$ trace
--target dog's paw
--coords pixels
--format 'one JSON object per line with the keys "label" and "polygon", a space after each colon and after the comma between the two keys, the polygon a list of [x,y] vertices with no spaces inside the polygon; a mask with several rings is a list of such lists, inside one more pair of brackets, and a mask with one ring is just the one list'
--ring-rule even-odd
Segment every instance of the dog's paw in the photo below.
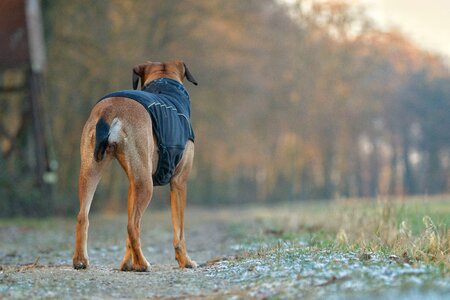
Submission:
{"label": "dog's paw", "polygon": [[133,271],[133,267],[131,261],[125,261],[127,262],[122,262],[120,266],[120,270],[123,271]]}
{"label": "dog's paw", "polygon": [[140,263],[134,263],[132,266],[132,270],[136,272],[145,272],[149,271],[150,264],[148,262],[144,257],[144,262]]}
{"label": "dog's paw", "polygon": [[76,257],[78,258],[73,258],[73,268],[78,270],[83,269],[87,269],[89,266],[89,262],[87,258],[80,258]]}
{"label": "dog's paw", "polygon": [[185,268],[190,268],[194,269],[197,268],[198,265],[197,264],[195,261],[190,259],[191,258],[188,258],[186,263]]}
{"label": "dog's paw", "polygon": [[177,257],[176,260],[178,261],[180,269],[181,268],[190,268],[194,269],[197,268],[198,265],[197,264],[195,261],[190,259],[189,256],[186,255],[184,258],[179,260]]}
{"label": "dog's paw", "polygon": [[149,271],[149,267],[151,266],[147,265],[133,265],[132,270],[136,272],[145,272]]}

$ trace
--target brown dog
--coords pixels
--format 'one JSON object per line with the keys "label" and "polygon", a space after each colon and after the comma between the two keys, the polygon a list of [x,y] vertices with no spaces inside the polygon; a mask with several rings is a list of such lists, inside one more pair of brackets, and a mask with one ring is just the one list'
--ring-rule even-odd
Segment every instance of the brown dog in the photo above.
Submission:
{"label": "brown dog", "polygon": [[[88,216],[94,193],[101,176],[103,170],[113,158],[117,159],[129,178],[128,203],[128,238],[126,242],[126,251],[120,267],[124,271],[146,271],[150,265],[141,251],[140,236],[140,228],[141,218],[152,197],[153,187],[152,175],[156,170],[158,162],[158,142],[152,127],[152,119],[144,106],[137,102],[121,97],[111,97],[98,102],[94,107],[83,129],[81,140],[81,166],[79,180],[80,211],[77,218],[75,247],[72,266],[76,269],[83,269],[88,267],[87,239],[88,233]],[[194,143],[188,139],[181,158],[170,179],[170,198],[174,236],[173,241],[176,259],[181,268],[195,268],[196,264],[187,254],[184,233],[184,211],[186,203],[187,179],[193,163],[194,151]],[[184,63],[180,61],[159,63],[147,63],[136,66],[133,70],[133,84],[135,89],[140,78],[142,86],[159,78],[169,78],[181,83],[184,78],[197,84]],[[109,137],[105,146],[104,153],[98,161],[93,157],[96,150],[96,129],[102,118],[110,127]]]}

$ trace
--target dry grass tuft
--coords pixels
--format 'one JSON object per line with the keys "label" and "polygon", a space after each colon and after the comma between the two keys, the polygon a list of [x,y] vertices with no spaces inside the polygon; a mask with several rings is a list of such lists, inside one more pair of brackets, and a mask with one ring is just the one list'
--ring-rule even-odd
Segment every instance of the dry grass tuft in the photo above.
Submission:
{"label": "dry grass tuft", "polygon": [[257,211],[258,218],[271,221],[274,227],[273,232],[296,232],[300,234],[305,231],[310,234],[319,233],[329,238],[334,243],[335,247],[370,253],[374,251],[381,252],[399,257],[402,262],[413,263],[417,261],[440,264],[449,270],[450,266],[450,231],[449,227],[450,206],[448,198],[443,199],[415,198],[398,200],[394,199],[372,201],[368,200],[353,200],[337,201],[329,203],[304,203],[291,205],[283,209],[270,210],[262,209]]}
{"label": "dry grass tuft", "polygon": [[352,248],[360,248],[364,251],[389,251],[399,256],[427,262],[438,262],[450,267],[450,257],[449,253],[450,243],[450,232],[445,224],[436,225],[430,217],[426,215],[422,218],[423,226],[422,230],[417,234],[413,234],[411,229],[406,220],[397,220],[397,209],[395,203],[389,202],[379,203],[373,214],[361,213],[356,210],[344,218],[345,222],[340,223],[339,231],[336,235],[336,243],[341,246]]}

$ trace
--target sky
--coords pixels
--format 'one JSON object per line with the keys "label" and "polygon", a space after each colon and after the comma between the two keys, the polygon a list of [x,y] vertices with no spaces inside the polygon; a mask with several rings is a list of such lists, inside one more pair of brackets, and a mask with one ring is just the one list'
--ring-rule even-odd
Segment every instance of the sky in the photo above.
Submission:
{"label": "sky", "polygon": [[383,28],[398,28],[413,40],[420,47],[442,55],[448,62],[450,59],[450,0],[352,0],[351,2],[364,5],[367,9],[368,14]]}

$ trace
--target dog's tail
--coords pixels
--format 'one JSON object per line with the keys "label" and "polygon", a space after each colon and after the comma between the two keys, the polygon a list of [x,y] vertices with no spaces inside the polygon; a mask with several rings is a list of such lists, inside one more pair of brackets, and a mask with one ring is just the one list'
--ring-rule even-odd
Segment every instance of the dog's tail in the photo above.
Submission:
{"label": "dog's tail", "polygon": [[109,146],[114,146],[113,149],[118,144],[119,140],[119,134],[122,128],[122,123],[117,117],[112,120],[111,125],[102,117],[99,120],[96,125],[96,139],[95,144],[94,157],[95,161],[100,162],[104,157],[105,153]]}
{"label": "dog's tail", "polygon": [[104,157],[105,152],[108,146],[108,140],[110,133],[110,125],[102,118],[100,118],[96,125],[96,137],[94,154],[94,158],[96,162],[100,162]]}

